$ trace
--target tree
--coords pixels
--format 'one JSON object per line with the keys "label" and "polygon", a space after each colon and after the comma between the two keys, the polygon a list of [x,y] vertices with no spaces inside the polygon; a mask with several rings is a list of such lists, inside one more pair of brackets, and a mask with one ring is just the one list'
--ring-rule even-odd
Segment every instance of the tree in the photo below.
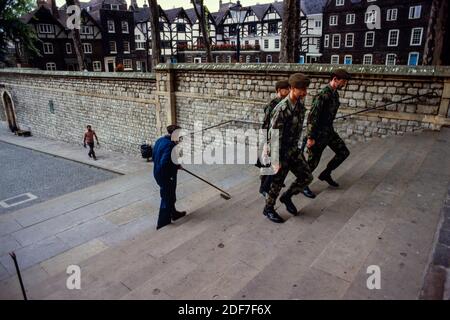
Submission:
{"label": "tree", "polygon": [[432,2],[429,23],[425,41],[425,48],[423,62],[424,65],[441,65],[447,63],[449,63],[444,55],[445,53],[448,58],[448,48],[449,46],[448,41],[445,41],[446,37],[448,38],[448,27],[449,23],[448,18],[449,12],[448,14],[449,7],[448,0],[433,0]]}
{"label": "tree", "polygon": [[206,52],[206,60],[209,64],[213,61],[211,49],[211,43],[209,35],[209,27],[208,29],[209,21],[209,13],[208,9],[204,6],[204,0],[190,0],[193,5],[194,9],[200,28],[200,32],[201,32]]}
{"label": "tree", "polygon": [[0,62],[7,63],[8,61],[8,48],[11,44],[15,44],[17,51],[17,46],[20,44],[22,48],[36,55],[40,55],[39,51],[36,47],[35,44],[38,39],[32,27],[21,20],[20,17],[33,10],[34,0],[0,0]]}
{"label": "tree", "polygon": [[[85,65],[84,54],[82,49],[82,45],[80,35],[80,30],[77,28],[75,28],[71,30],[72,39],[74,44],[75,53],[77,58],[79,69],[81,71],[85,70],[86,66]],[[66,4],[67,8],[72,5],[77,5],[79,8],[80,6],[79,0],[66,0]]]}
{"label": "tree", "polygon": [[280,53],[280,59],[279,59],[281,63],[294,63],[298,60],[300,52],[300,0],[284,0],[283,5],[282,30],[281,36]]}
{"label": "tree", "polygon": [[152,69],[154,70],[157,64],[161,63],[161,43],[160,39],[159,16],[159,7],[156,0],[148,0],[150,12],[151,27],[152,47]]}

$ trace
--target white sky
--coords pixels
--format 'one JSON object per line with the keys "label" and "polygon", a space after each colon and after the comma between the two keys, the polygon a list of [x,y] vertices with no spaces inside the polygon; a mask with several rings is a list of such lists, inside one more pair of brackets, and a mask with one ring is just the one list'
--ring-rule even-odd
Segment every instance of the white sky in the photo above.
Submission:
{"label": "white sky", "polygon": [[[158,4],[164,9],[169,9],[179,7],[189,8],[192,7],[190,0],[158,0]],[[219,5],[219,0],[204,0],[205,4],[212,13],[218,11]],[[241,4],[244,6],[253,5],[260,3],[260,4],[273,2],[276,0],[241,0]],[[141,8],[144,3],[148,3],[147,0],[136,0]],[[58,7],[64,4],[66,0],[57,0]],[[229,2],[229,0],[223,0],[223,4]],[[130,3],[130,0],[127,0],[128,4]],[[236,2],[236,0],[232,2]]]}

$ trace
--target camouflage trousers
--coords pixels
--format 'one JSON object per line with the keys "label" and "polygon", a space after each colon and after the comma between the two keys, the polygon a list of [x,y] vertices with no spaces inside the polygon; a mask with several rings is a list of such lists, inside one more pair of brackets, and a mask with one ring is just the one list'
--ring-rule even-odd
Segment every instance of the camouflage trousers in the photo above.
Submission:
{"label": "camouflage trousers", "polygon": [[345,143],[333,129],[330,133],[325,133],[320,137],[316,141],[316,142],[312,148],[308,149],[308,164],[312,172],[316,169],[320,161],[322,154],[324,150],[327,146],[336,154],[330,161],[327,165],[327,171],[331,172],[340,166],[350,154],[350,152],[346,146]]}
{"label": "camouflage trousers", "polygon": [[286,157],[282,157],[280,160],[281,169],[274,175],[266,201],[266,206],[274,206],[287,176],[290,170],[295,175],[296,179],[291,185],[287,191],[288,195],[295,195],[300,193],[307,186],[312,182],[313,178],[311,171],[300,149]]}

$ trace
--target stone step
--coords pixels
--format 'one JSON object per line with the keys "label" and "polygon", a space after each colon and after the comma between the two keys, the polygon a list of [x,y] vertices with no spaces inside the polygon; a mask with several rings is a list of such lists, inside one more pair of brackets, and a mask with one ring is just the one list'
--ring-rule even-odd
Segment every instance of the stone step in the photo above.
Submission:
{"label": "stone step", "polygon": [[[440,212],[446,197],[448,182],[450,178],[450,166],[445,164],[450,163],[450,130],[443,127],[432,147],[428,152],[418,171],[410,181],[402,197],[395,203],[390,213],[390,218],[376,245],[364,262],[354,281],[342,298],[347,299],[417,299],[421,290],[425,273],[428,266],[428,261],[432,248],[437,225],[440,218]],[[378,265],[381,270],[381,290],[367,290],[362,279],[367,279],[366,268],[370,265]]]}
{"label": "stone step", "polygon": [[406,149],[404,148],[402,157],[370,195],[314,261],[309,270],[296,281],[297,285],[292,291],[289,298],[298,299],[341,299],[343,295],[361,268],[364,261],[379,241],[378,237],[389,221],[389,217],[396,202],[405,192],[409,182],[420,167],[427,153],[431,148],[434,141],[422,135],[415,138],[414,144],[404,142],[401,147],[410,147]]}
{"label": "stone step", "polygon": [[[295,224],[299,221],[310,222],[307,228],[300,230],[294,240],[284,243],[285,247],[280,249],[274,259],[264,267],[262,271],[233,296],[234,299],[285,299],[289,298],[293,289],[298,285],[297,280],[310,269],[311,265],[320,254],[351,217],[358,208],[360,204],[364,202],[392,168],[401,158],[402,150],[394,147],[394,140],[388,140],[372,149],[368,149],[368,154],[373,154],[363,162],[359,162],[350,169],[340,180],[342,187],[336,190],[328,190],[320,195],[315,201],[303,208],[303,216],[290,219],[287,223]],[[281,275],[275,278],[273,274]],[[355,200],[358,204],[352,204]]]}
{"label": "stone step", "polygon": [[[134,246],[133,250],[137,250],[135,251],[139,253],[141,252],[146,249],[144,248],[141,249],[139,246],[137,248]],[[151,244],[145,244],[145,245],[147,248],[152,247]],[[255,187],[253,189],[254,191],[257,187],[258,182],[256,181]],[[217,206],[215,205],[214,204],[213,209],[217,209]],[[160,242],[162,242],[159,240],[155,241],[155,243]],[[260,210],[262,209],[258,209],[259,212],[258,212],[260,216]],[[247,198],[249,196],[244,196],[244,198]],[[207,209],[209,208],[205,208],[205,212]],[[126,249],[127,253],[129,253],[128,249],[127,251]],[[264,218],[264,222],[266,222],[265,220]],[[130,284],[127,285],[131,286]],[[164,241],[165,240],[161,241],[164,242]],[[271,224],[270,222],[269,224]],[[190,226],[189,228],[191,228]]]}

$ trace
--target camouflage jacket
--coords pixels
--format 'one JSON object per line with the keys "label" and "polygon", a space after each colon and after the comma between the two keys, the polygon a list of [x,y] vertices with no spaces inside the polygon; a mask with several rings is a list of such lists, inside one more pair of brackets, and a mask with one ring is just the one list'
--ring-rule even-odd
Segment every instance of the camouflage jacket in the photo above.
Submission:
{"label": "camouflage jacket", "polygon": [[271,100],[269,104],[265,106],[264,110],[264,114],[265,114],[263,123],[262,128],[264,129],[268,129],[270,125],[270,121],[272,112],[275,107],[282,101],[282,99],[278,97],[277,97],[272,100]]}
{"label": "camouflage jacket", "polygon": [[270,148],[273,143],[270,138],[277,136],[274,134],[274,130],[278,130],[279,144],[279,156],[280,160],[286,159],[299,151],[299,142],[302,132],[306,109],[300,98],[294,106],[288,96],[279,103],[272,112],[271,121],[269,128],[269,147],[272,157],[276,151]]}
{"label": "camouflage jacket", "polygon": [[307,120],[307,137],[317,140],[322,132],[322,134],[335,130],[333,128],[333,122],[335,118],[339,108],[340,104],[339,99],[339,95],[337,91],[333,91],[331,87],[328,85],[320,91],[313,100],[312,107]]}

